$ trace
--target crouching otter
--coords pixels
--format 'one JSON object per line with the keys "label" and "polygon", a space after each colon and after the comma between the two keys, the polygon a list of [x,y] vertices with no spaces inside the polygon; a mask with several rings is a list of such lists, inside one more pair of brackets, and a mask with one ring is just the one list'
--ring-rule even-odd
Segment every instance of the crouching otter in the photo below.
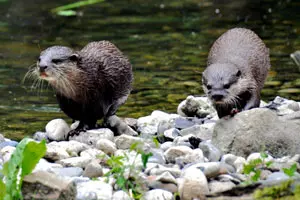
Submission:
{"label": "crouching otter", "polygon": [[214,106],[217,111],[219,118],[229,115],[231,115],[238,111],[251,109],[259,106],[260,102],[260,93],[270,67],[269,50],[258,36],[251,30],[243,28],[234,28],[226,32],[216,40],[210,50],[207,63],[207,67],[203,73],[202,80],[204,91]]}
{"label": "crouching otter", "polygon": [[[34,73],[40,78],[49,82],[52,87],[56,90],[56,96],[61,110],[67,115],[74,120],[79,120],[80,122],[77,128],[69,133],[68,137],[86,130],[96,128],[96,120],[104,118],[104,122],[108,127],[111,119],[116,120],[115,114],[119,106],[123,104],[126,100],[131,91],[131,86],[133,79],[132,67],[129,61],[115,45],[107,41],[100,41],[98,42],[92,42],[88,44],[80,51],[75,51],[70,48],[62,46],[52,46],[41,52]],[[122,128],[114,127],[120,135],[124,130],[124,126]]]}

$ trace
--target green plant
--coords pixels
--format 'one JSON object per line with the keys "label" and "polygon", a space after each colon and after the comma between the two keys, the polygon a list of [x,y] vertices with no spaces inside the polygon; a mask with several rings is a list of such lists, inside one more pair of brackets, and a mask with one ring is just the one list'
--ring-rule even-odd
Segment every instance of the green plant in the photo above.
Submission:
{"label": "green plant", "polygon": [[99,3],[104,1],[106,0],[83,0],[85,1],[80,1],[57,7],[50,11],[58,15],[65,16],[72,16],[76,15],[76,11],[72,10],[72,9],[81,7],[93,4]]}
{"label": "green plant", "polygon": [[248,164],[244,164],[243,173],[247,175],[249,179],[249,181],[245,183],[250,183],[255,182],[259,180],[260,178],[261,172],[263,168],[268,168],[274,162],[270,161],[266,161],[266,160],[268,156],[265,152],[261,152],[260,154],[260,158],[255,159],[250,161]]}
{"label": "green plant", "polygon": [[44,140],[38,143],[33,140],[28,138],[24,138],[17,146],[15,150],[11,156],[10,160],[4,164],[3,169],[4,178],[0,183],[0,199],[9,200],[19,200],[23,199],[21,191],[22,183],[24,176],[30,174],[40,159],[45,155],[46,151],[46,145]]}
{"label": "green plant", "polygon": [[294,176],[294,175],[297,170],[297,165],[295,162],[294,164],[289,167],[291,168],[283,168],[283,172],[290,177]]}
{"label": "green plant", "polygon": [[139,199],[141,198],[143,193],[144,193],[144,188],[143,186],[144,184],[140,178],[139,175],[142,169],[137,168],[135,165],[136,161],[140,155],[142,161],[143,167],[144,169],[151,155],[152,157],[152,153],[146,153],[142,150],[141,146],[142,144],[141,142],[137,142],[132,144],[130,148],[130,152],[135,152],[135,156],[133,160],[133,161],[130,162],[130,158],[126,153],[122,156],[111,156],[107,161],[107,165],[112,169],[104,175],[107,177],[107,182],[111,176],[116,180],[116,184],[117,184],[119,188],[127,192],[131,197],[135,199]]}

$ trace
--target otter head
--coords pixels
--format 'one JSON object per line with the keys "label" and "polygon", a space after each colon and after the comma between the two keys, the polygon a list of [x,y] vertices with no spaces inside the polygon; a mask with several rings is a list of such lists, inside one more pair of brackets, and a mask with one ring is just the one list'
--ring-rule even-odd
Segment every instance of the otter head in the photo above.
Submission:
{"label": "otter head", "polygon": [[224,64],[215,64],[209,65],[203,73],[202,80],[204,92],[205,92],[214,105],[220,105],[218,106],[227,105],[233,105],[237,104],[238,100],[238,95],[242,92],[240,83],[244,81],[241,72],[235,65],[226,63]]}
{"label": "otter head", "polygon": [[52,46],[41,52],[40,56],[37,62],[37,66],[35,70],[36,76],[37,74],[39,78],[47,81],[59,92],[70,98],[74,97],[75,93],[75,89],[76,77],[80,76],[81,72],[77,65],[79,58],[78,54],[74,53],[74,51],[70,48],[62,46]]}

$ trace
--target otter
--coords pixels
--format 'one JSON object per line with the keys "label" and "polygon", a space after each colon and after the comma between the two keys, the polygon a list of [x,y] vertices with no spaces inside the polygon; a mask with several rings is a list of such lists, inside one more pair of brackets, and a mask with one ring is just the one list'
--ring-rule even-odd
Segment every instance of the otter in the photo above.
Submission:
{"label": "otter", "polygon": [[264,85],[270,65],[269,50],[261,39],[251,30],[243,28],[233,28],[224,33],[215,41],[210,50],[208,57],[207,66],[202,75],[203,90],[210,100],[215,108],[220,119],[225,116],[232,115],[240,111],[258,107],[260,103],[260,93]]}
{"label": "otter", "polygon": [[[131,91],[133,78],[132,67],[128,59],[115,45],[108,41],[89,42],[84,48],[79,51],[75,51],[69,47],[61,46],[52,46],[41,52],[34,73],[41,79],[48,81],[51,86],[56,90],[56,97],[61,110],[74,121],[79,119],[79,124],[76,129],[71,131],[68,135],[67,139],[75,134],[78,135],[80,132],[95,128],[97,120],[103,118],[105,125],[109,127],[110,119],[115,120],[116,118],[115,114],[119,106],[123,104],[126,100]],[[124,131],[124,127],[121,127],[119,132]]]}

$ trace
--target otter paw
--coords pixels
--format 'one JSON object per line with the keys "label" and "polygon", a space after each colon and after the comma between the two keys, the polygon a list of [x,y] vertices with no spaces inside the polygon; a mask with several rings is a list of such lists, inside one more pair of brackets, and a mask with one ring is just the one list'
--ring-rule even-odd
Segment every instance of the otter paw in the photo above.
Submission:
{"label": "otter paw", "polygon": [[66,137],[66,140],[69,141],[70,137],[72,137],[76,135],[77,136],[81,133],[79,132],[84,132],[87,130],[83,129],[76,129],[69,131],[69,132]]}
{"label": "otter paw", "polygon": [[193,147],[193,149],[199,148],[198,147],[200,143],[201,141],[202,143],[202,139],[195,137],[191,137],[189,138],[189,142]]}

